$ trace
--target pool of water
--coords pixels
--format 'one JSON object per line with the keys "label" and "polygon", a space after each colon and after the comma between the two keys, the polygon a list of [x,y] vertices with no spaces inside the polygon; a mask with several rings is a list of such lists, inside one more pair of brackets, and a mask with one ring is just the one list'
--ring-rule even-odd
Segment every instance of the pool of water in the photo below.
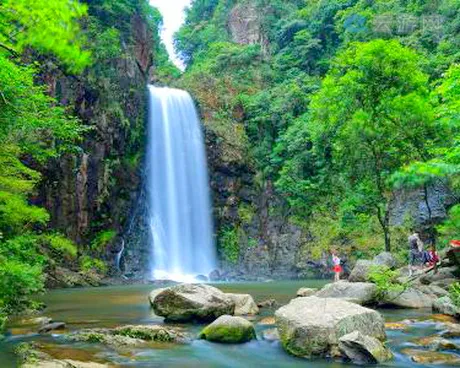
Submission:
{"label": "pool of water", "polygon": [[[120,367],[255,367],[338,367],[347,367],[344,363],[322,360],[309,360],[292,357],[283,351],[279,343],[261,339],[262,330],[274,327],[258,325],[257,321],[264,317],[273,315],[274,311],[269,309],[262,309],[261,315],[254,318],[258,340],[240,345],[225,345],[196,340],[187,345],[164,345],[153,348],[127,348],[123,350],[85,343],[68,343],[58,334],[41,336],[29,329],[20,326],[13,320],[10,325],[7,337],[0,345],[0,367],[5,368],[16,367],[13,349],[19,343],[25,341],[36,341],[41,343],[49,353],[57,358],[66,358],[110,363]],[[43,314],[55,321],[67,322],[67,332],[84,328],[111,327],[127,324],[162,324],[163,320],[153,314],[148,302],[147,297],[154,287],[147,285],[139,286],[123,286],[96,288],[53,290],[40,298],[49,306]],[[307,281],[293,281],[258,283],[224,283],[214,285],[226,292],[249,293],[258,301],[273,298],[283,305],[294,297],[297,289],[301,287],[321,287],[326,281],[309,280]],[[423,322],[415,323],[408,331],[388,331],[388,345],[395,354],[395,359],[385,365],[393,367],[422,366],[414,363],[405,355],[401,353],[402,349],[415,346],[412,341],[418,337],[428,336],[436,333],[436,324]],[[412,310],[381,310],[388,322],[430,316],[430,311]],[[202,326],[186,325],[187,330],[197,334]]]}

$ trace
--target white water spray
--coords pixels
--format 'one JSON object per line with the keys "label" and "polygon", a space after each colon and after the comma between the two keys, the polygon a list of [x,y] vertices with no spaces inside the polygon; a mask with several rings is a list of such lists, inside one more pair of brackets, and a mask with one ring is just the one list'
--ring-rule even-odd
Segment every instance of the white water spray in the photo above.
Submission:
{"label": "white water spray", "polygon": [[150,221],[153,245],[153,258],[151,262],[152,277],[156,279],[167,279],[179,281],[192,281],[196,275],[206,275],[216,267],[216,254],[213,239],[209,184],[203,136],[193,100],[187,92],[175,89],[149,86],[149,136],[147,156]]}

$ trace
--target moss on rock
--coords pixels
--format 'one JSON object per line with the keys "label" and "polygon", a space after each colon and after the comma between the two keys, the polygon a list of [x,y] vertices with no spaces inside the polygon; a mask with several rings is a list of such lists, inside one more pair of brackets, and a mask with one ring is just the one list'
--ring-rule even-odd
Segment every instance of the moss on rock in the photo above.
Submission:
{"label": "moss on rock", "polygon": [[211,324],[204,328],[199,337],[208,341],[233,344],[247,342],[256,338],[254,327],[250,322],[241,317],[235,317],[226,315],[220,317]]}

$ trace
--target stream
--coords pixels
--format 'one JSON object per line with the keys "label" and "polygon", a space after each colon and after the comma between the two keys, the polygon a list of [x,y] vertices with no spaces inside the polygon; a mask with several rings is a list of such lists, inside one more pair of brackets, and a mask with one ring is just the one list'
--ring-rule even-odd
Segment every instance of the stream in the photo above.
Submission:
{"label": "stream", "polygon": [[[274,328],[257,324],[262,318],[273,315],[274,309],[261,309],[261,314],[253,319],[259,340],[240,345],[223,345],[195,339],[191,344],[183,345],[160,344],[155,348],[139,348],[127,347],[121,350],[95,344],[64,341],[60,334],[86,328],[113,327],[128,324],[163,324],[163,319],[153,314],[147,299],[149,293],[155,288],[151,285],[132,285],[92,288],[53,290],[39,298],[48,306],[43,315],[67,324],[67,330],[46,335],[38,335],[33,328],[19,326],[16,320],[11,321],[5,340],[0,342],[0,367],[4,368],[17,367],[13,349],[19,342],[39,341],[46,352],[58,359],[70,359],[103,363],[110,363],[118,367],[276,367],[343,367],[352,365],[326,360],[309,360],[292,357],[283,351],[278,341],[263,340],[261,333],[264,329]],[[412,341],[419,337],[432,335],[437,332],[435,321],[423,321],[432,314],[427,310],[381,310],[387,322],[416,318],[420,321],[411,325],[407,331],[387,330],[388,344],[396,358],[383,366],[390,367],[423,367],[423,365],[413,363],[408,356],[401,353],[401,349],[416,347]],[[281,281],[261,283],[222,283],[214,285],[226,292],[251,294],[257,302],[272,298],[281,304],[285,304],[294,297],[300,287],[321,287],[328,281],[308,280],[306,281]],[[185,325],[188,331],[198,334],[202,326],[196,325]]]}

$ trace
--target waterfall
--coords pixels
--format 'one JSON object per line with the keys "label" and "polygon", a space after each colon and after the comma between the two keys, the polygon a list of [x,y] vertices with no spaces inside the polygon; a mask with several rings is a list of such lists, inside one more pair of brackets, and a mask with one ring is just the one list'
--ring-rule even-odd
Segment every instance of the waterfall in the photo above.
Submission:
{"label": "waterfall", "polygon": [[208,174],[203,136],[199,120],[193,100],[187,92],[175,89],[149,86],[149,129],[147,157],[148,189],[153,253],[151,263],[152,276],[156,279],[169,279],[179,281],[191,281],[198,275],[208,275],[216,266],[216,253],[214,245]]}

